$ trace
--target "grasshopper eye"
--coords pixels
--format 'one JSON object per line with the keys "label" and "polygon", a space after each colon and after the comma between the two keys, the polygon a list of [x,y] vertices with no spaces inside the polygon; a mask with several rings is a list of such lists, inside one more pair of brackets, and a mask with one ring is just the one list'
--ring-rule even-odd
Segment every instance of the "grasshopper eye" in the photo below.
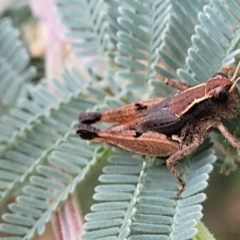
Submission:
{"label": "grasshopper eye", "polygon": [[226,89],[222,86],[220,86],[216,88],[213,95],[213,101],[217,102],[221,102],[222,103],[227,101],[228,97],[228,93]]}
{"label": "grasshopper eye", "polygon": [[218,97],[224,90],[225,89],[221,86],[217,87],[214,93],[214,96]]}
{"label": "grasshopper eye", "polygon": [[220,86],[216,88],[214,92],[213,99],[219,101],[223,101],[227,100],[227,93],[226,89],[222,86]]}

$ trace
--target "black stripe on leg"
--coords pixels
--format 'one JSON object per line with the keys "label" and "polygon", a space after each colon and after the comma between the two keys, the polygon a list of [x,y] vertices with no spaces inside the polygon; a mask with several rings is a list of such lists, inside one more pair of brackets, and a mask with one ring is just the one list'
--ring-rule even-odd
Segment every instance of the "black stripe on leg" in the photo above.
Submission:
{"label": "black stripe on leg", "polygon": [[87,140],[91,140],[97,137],[98,137],[98,132],[100,131],[96,128],[90,125],[84,124],[79,124],[76,132],[79,136],[81,138]]}
{"label": "black stripe on leg", "polygon": [[135,103],[135,107],[136,111],[140,111],[147,110],[147,106],[139,103]]}

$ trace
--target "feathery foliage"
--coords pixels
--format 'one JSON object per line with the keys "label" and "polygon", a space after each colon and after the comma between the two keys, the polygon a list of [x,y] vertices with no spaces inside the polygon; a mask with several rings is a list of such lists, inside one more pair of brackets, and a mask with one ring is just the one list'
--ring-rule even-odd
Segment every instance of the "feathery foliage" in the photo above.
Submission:
{"label": "feathery foliage", "polygon": [[[34,97],[32,101],[24,102],[24,107],[18,111],[30,111],[38,109],[40,111],[27,121],[31,123],[26,127],[22,128],[18,133],[18,137],[14,139],[14,143],[8,144],[8,148],[4,149],[1,154],[0,167],[1,171],[0,178],[0,205],[3,206],[7,198],[14,193],[15,189],[21,190],[15,201],[8,206],[11,213],[7,213],[2,215],[4,223],[0,224],[1,231],[10,233],[17,236],[21,236],[21,239],[30,239],[36,232],[40,234],[44,231],[46,222],[50,220],[51,214],[59,205],[63,201],[67,199],[68,195],[74,191],[76,184],[83,180],[90,170],[104,152],[99,155],[96,149],[90,147],[86,148],[87,144],[75,136],[75,124],[71,121],[77,118],[77,111],[83,111],[94,106],[96,103],[84,100],[85,96],[79,93],[79,87],[83,82],[80,76],[74,78],[65,73],[65,79],[68,84],[57,82],[56,87],[63,97],[57,100],[44,88],[40,87],[31,92]],[[14,227],[16,223],[19,227]],[[75,92],[71,91],[75,88]],[[46,105],[48,108],[46,112]]]}
{"label": "feathery foliage", "polygon": [[[119,17],[116,19],[121,28],[116,34],[117,36],[117,47],[120,53],[115,58],[116,63],[123,67],[123,70],[118,70],[117,75],[124,79],[128,79],[139,84],[139,88],[142,88],[142,84],[147,83],[147,80],[152,77],[153,73],[152,72],[151,66],[156,60],[156,47],[160,45],[162,40],[161,37],[161,33],[166,24],[166,22],[170,9],[170,1],[162,1],[144,2],[142,5],[136,1],[124,1],[118,9],[119,13]],[[138,85],[134,84],[134,88]]]}
{"label": "feathery foliage", "polygon": [[80,1],[74,0],[58,0],[54,1],[58,4],[58,10],[62,17],[63,22],[69,30],[66,36],[72,39],[72,43],[71,45],[76,55],[80,57],[92,57],[86,67],[92,68],[101,62],[105,62],[105,59],[100,56],[106,55],[106,51],[110,48],[106,29],[106,25],[104,20],[105,12],[105,5],[103,0],[93,1],[84,0]]}
{"label": "feathery foliage", "polygon": [[240,38],[239,23],[238,15],[236,15],[236,11],[240,10],[238,1],[225,1],[221,2],[217,1],[212,1],[209,5],[205,7],[203,12],[199,13],[198,17],[200,24],[195,27],[195,34],[191,37],[193,44],[188,50],[188,56],[186,59],[184,68],[178,70],[178,76],[182,79],[189,83],[197,83],[205,81],[210,76],[214,74],[218,69],[218,71],[224,66],[235,62],[235,58],[239,53],[239,49],[235,49]]}
{"label": "feathery foliage", "polygon": [[[3,211],[0,231],[10,235],[3,239],[31,239],[35,233],[42,234],[52,214],[69,195],[74,192],[79,183],[83,184],[89,174],[99,167],[99,162],[103,162],[103,173],[99,178],[99,185],[95,187],[94,202],[90,211],[85,215],[84,234],[81,239],[189,239],[197,236],[197,232],[207,231],[198,222],[202,217],[202,203],[206,198],[205,189],[216,158],[211,142],[207,139],[195,152],[181,161],[176,167],[186,183],[186,187],[180,198],[176,198],[179,184],[166,167],[162,160],[151,158],[144,161],[140,157],[119,149],[97,144],[91,144],[78,138],[75,133],[76,123],[79,112],[94,111],[112,108],[150,96],[164,96],[173,91],[161,82],[165,77],[178,78],[191,85],[205,81],[214,73],[220,70],[222,66],[237,61],[239,52],[238,45],[240,38],[240,24],[239,20],[240,0],[179,1],[105,0],[98,1],[94,0],[55,0],[62,21],[68,30],[67,36],[70,40],[73,53],[82,58],[88,58],[87,70],[92,81],[87,81],[75,70],[64,70],[61,78],[52,80],[57,94],[51,93],[44,84],[40,83],[35,87],[30,88],[25,83],[34,76],[34,69],[28,66],[28,57],[26,51],[19,42],[18,35],[8,20],[1,20],[0,27],[2,34],[0,38],[0,82],[1,90],[1,104],[8,107],[10,111],[0,118],[0,206]],[[17,87],[23,84],[24,93]],[[232,121],[226,121],[226,126],[231,126]],[[230,130],[238,134],[239,128]],[[234,123],[237,127],[238,117]],[[99,75],[97,67],[101,68]],[[8,202],[13,195],[13,201]],[[79,197],[84,199],[84,194]]]}
{"label": "feathery foliage", "polygon": [[1,34],[0,39],[0,75],[1,79],[0,86],[0,107],[2,110],[0,116],[7,113],[9,107],[13,107],[19,95],[24,94],[25,84],[34,77],[36,73],[35,67],[29,67],[29,57],[27,51],[23,46],[19,38],[20,32],[12,26],[10,19],[5,18],[1,20],[0,27]]}
{"label": "feathery foliage", "polygon": [[[165,29],[164,28],[163,40],[161,44],[157,47],[157,60],[158,64],[154,65],[155,70],[158,78],[163,79],[168,78],[178,79],[176,69],[184,67],[184,63],[186,58],[188,54],[188,49],[192,44],[191,37],[194,33],[194,28],[199,22],[198,17],[198,13],[203,10],[204,5],[208,2],[199,0],[194,2],[184,1],[172,1],[172,8],[170,16]],[[156,95],[170,93],[174,91],[158,80],[154,80],[150,80],[150,85],[152,86],[152,90],[156,92]],[[165,91],[161,91],[162,88]]]}
{"label": "feathery foliage", "polygon": [[[198,221],[202,216],[201,209],[202,211],[201,203],[206,198],[205,194],[200,193],[207,185],[208,174],[212,171],[212,164],[216,159],[208,148],[211,147],[207,142],[192,155],[193,161],[189,161],[188,165],[183,164],[182,169],[184,178],[188,183],[181,199],[176,200],[176,192],[178,185],[175,179],[163,165],[154,165],[153,161],[149,160],[145,163],[138,157],[132,157],[128,155],[124,155],[116,154],[108,158],[110,165],[103,168],[104,175],[100,176],[99,180],[102,184],[96,187],[94,198],[98,203],[92,206],[92,213],[87,214],[85,218],[88,222],[84,225],[86,232],[81,239],[98,239],[101,237],[121,239],[129,238],[130,239],[169,239],[168,236],[172,239],[188,239],[193,237],[197,231],[194,227]],[[201,148],[205,149],[204,153]]]}

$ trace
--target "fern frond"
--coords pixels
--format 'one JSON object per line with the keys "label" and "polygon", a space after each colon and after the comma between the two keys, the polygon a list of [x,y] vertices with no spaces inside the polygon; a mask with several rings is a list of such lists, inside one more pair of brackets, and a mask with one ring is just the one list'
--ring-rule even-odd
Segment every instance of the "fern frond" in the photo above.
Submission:
{"label": "fern frond", "polygon": [[29,67],[29,57],[27,52],[19,38],[20,34],[18,30],[13,27],[10,19],[5,18],[1,20],[0,25],[0,30],[1,34],[0,39],[0,108],[2,109],[1,114],[2,115],[7,113],[9,107],[13,105],[19,95],[24,93],[23,83],[26,83],[36,75],[36,69],[33,67]]}
{"label": "fern frond", "polygon": [[208,184],[206,182],[213,167],[212,166],[216,159],[211,149],[210,151],[211,144],[207,142],[200,147],[196,153],[192,155],[193,160],[186,164],[179,164],[178,169],[187,183],[186,188],[180,199],[176,199],[176,194],[179,186],[176,180],[166,167],[162,166],[156,166],[152,160],[143,163],[142,159],[138,157],[132,157],[128,155],[114,155],[109,158],[110,165],[103,169],[104,174],[98,179],[103,183],[96,187],[94,198],[98,203],[94,204],[91,208],[93,212],[85,215],[86,223],[84,225],[86,232],[81,239],[98,239],[101,237],[108,239],[167,239],[179,239],[183,240],[192,238],[197,232],[196,226],[197,222],[202,216],[202,208],[200,204],[206,199],[206,195],[202,192]]}
{"label": "fern frond", "polygon": [[[45,159],[45,155],[54,148],[55,141],[59,141],[60,136],[69,130],[69,127],[72,123],[73,119],[77,119],[78,113],[80,111],[85,111],[95,105],[95,102],[91,102],[83,99],[81,101],[81,91],[79,89],[83,81],[81,77],[75,78],[68,76],[62,83],[58,82],[57,88],[62,97],[61,99],[55,99],[47,90],[40,87],[34,89],[32,93],[32,98],[36,101],[31,101],[26,98],[21,100],[22,106],[17,113],[26,112],[35,116],[28,119],[27,123],[15,134],[14,133],[0,153],[2,164],[0,164],[1,173],[0,176],[1,183],[0,200],[0,205],[3,204],[4,200],[13,192],[16,187],[20,185],[31,175],[34,168]],[[13,117],[13,125],[18,121],[19,115]],[[75,92],[71,92],[73,85],[75,88]],[[46,113],[46,106],[48,106],[48,110]],[[11,130],[9,134],[13,134]]]}
{"label": "fern frond", "polygon": [[63,23],[68,29],[67,37],[73,40],[71,44],[72,47],[77,56],[82,57],[90,57],[93,59],[88,63],[87,67],[91,67],[95,66],[105,59],[100,57],[106,56],[106,51],[110,48],[107,34],[106,29],[105,17],[106,7],[103,0],[95,1],[97,0],[86,0],[82,1],[70,0],[55,0],[58,6],[58,11],[62,18]]}
{"label": "fern frond", "polygon": [[[84,81],[74,70],[71,75],[65,73],[62,81],[55,81],[56,90],[62,96],[56,99],[45,89],[40,86],[33,89],[31,93],[34,101],[29,100],[28,104],[24,100],[25,111],[32,113],[40,112],[22,129],[18,132],[13,141],[9,143],[2,153],[2,157],[0,160],[0,205],[3,205],[10,195],[14,193],[15,189],[22,190],[14,202],[9,207],[11,213],[3,215],[4,222],[0,226],[1,231],[9,233],[14,236],[22,235],[22,239],[30,239],[34,233],[42,233],[45,228],[45,223],[49,221],[51,214],[68,195],[74,191],[76,184],[83,180],[86,175],[91,171],[91,166],[96,163],[99,158],[105,151],[98,154],[97,149],[87,145],[87,143],[76,137],[74,129],[76,124],[71,122],[77,118],[79,111],[85,111],[93,107],[97,103],[85,100],[86,96],[81,92],[88,91],[88,96],[91,96],[91,87],[86,85],[86,89],[78,90]],[[93,95],[91,99],[100,101],[99,97],[106,97],[99,91],[95,90],[94,93],[99,92],[98,97]]]}
{"label": "fern frond", "polygon": [[[43,108],[44,102],[49,108],[49,104],[56,103],[57,99],[52,95],[45,92],[44,96],[39,97],[39,99],[45,99],[42,97],[48,97],[45,95],[49,94],[51,97],[51,103],[49,102],[46,104],[46,100],[41,102],[41,105],[39,105],[33,101],[29,100],[27,96],[23,96],[19,98],[15,106],[10,110],[9,114],[2,117],[0,124],[0,132],[1,134],[0,139],[0,143],[2,146],[0,150],[0,156],[2,156],[5,150],[9,148],[9,146],[15,144],[16,139],[20,138],[25,135],[28,130],[29,126],[33,125],[37,122],[39,122],[35,120],[42,117],[44,113],[45,108]],[[36,87],[36,90],[40,88],[41,87]],[[40,95],[40,93],[37,94]]]}
{"label": "fern frond", "polygon": [[45,155],[45,160],[36,166],[35,171],[24,185],[21,194],[18,194],[16,200],[9,205],[10,213],[6,213],[2,215],[4,223],[0,224],[0,230],[16,236],[21,236],[21,239],[31,239],[35,233],[42,234],[45,229],[45,225],[50,219],[51,215],[56,209],[61,202],[65,201],[74,190],[77,184],[84,180],[90,169],[99,159],[100,156],[95,149],[86,149],[87,144],[75,136],[73,136],[71,131],[68,131],[59,142],[54,145],[54,150]]}
{"label": "fern frond", "polygon": [[117,33],[119,30],[123,30],[122,26],[118,23],[117,19],[119,18],[120,14],[117,8],[121,6],[121,2],[116,0],[104,0],[108,8],[107,9],[107,15],[106,13],[107,19],[107,30],[109,34],[109,40],[112,45],[111,53],[110,53],[109,57],[113,60],[117,52],[117,46],[118,40]]}
{"label": "fern frond", "polygon": [[[206,4],[206,1],[198,0],[193,2],[189,1],[171,1],[172,8],[169,20],[164,30],[164,34],[162,44],[157,46],[157,55],[158,59],[155,65],[154,63],[154,68],[160,79],[171,78],[176,79],[177,77],[176,70],[179,68],[184,67],[185,60],[187,56],[188,52],[188,48],[192,45],[191,41],[191,37],[194,32],[194,28],[198,21],[198,14],[203,8],[204,4]],[[155,93],[153,95],[165,94],[174,92],[170,87],[167,87],[162,81],[152,79],[150,82],[152,89]]]}
{"label": "fern frond", "polygon": [[11,145],[6,145],[5,151],[2,154],[0,167],[1,171],[0,177],[1,183],[0,200],[0,204],[3,204],[4,200],[18,187],[31,175],[34,168],[45,159],[47,153],[53,149],[56,143],[64,133],[69,131],[69,127],[72,123],[72,119],[76,119],[78,110],[85,111],[89,107],[91,103],[86,101],[80,101],[75,98],[73,98],[67,103],[59,105],[59,108],[52,109],[49,117],[42,115],[34,119],[36,121],[31,121],[29,125],[24,129],[18,133]]}
{"label": "fern frond", "polygon": [[[14,145],[19,138],[26,135],[28,131],[30,126],[36,125],[45,115],[46,118],[46,110],[53,112],[56,107],[62,102],[60,101],[66,102],[72,97],[76,94],[77,95],[87,87],[87,82],[79,75],[75,69],[71,71],[65,71],[62,75],[61,81],[57,80],[54,80],[55,85],[59,95],[58,97],[49,92],[43,84],[39,84],[33,87],[28,90],[32,100],[30,100],[28,96],[23,96],[18,98],[16,105],[11,110],[8,115],[3,116],[0,123],[0,142],[3,146],[0,150],[0,157],[4,154],[5,149],[9,149],[9,145]],[[87,105],[88,108],[91,105]]]}
{"label": "fern frond", "polygon": [[119,16],[116,20],[121,27],[116,33],[117,37],[117,46],[119,53],[115,58],[116,63],[124,68],[117,71],[117,76],[122,79],[126,79],[130,84],[127,89],[143,89],[141,84],[147,83],[148,80],[153,77],[153,73],[151,66],[156,60],[156,55],[155,48],[162,42],[162,31],[166,24],[166,23],[170,9],[170,1],[164,1],[144,2],[143,4],[135,0],[131,0],[122,3],[119,8],[118,6]]}
{"label": "fern frond", "polygon": [[86,222],[84,226],[86,232],[82,238],[83,239],[98,239],[101,237],[115,238],[117,237],[125,215],[127,210],[136,190],[136,186],[139,181],[139,178],[142,167],[143,161],[138,157],[132,157],[128,155],[124,156],[122,155],[112,155],[108,160],[111,165],[104,168],[103,171],[106,173],[98,178],[102,183],[106,183],[96,187],[96,193],[93,198],[99,202],[99,203],[93,205],[91,208],[93,212],[86,215],[85,218]]}
{"label": "fern frond", "polygon": [[204,82],[211,76],[222,68],[222,66],[230,64],[235,62],[235,56],[239,54],[239,50],[235,50],[236,45],[240,38],[240,27],[238,15],[235,15],[236,11],[240,11],[239,0],[228,1],[226,0],[220,2],[216,0],[212,0],[210,4],[204,7],[203,12],[199,14],[199,24],[195,28],[196,34],[192,36],[192,45],[188,51],[188,56],[186,59],[185,66],[177,71],[179,78],[191,84],[194,83]]}

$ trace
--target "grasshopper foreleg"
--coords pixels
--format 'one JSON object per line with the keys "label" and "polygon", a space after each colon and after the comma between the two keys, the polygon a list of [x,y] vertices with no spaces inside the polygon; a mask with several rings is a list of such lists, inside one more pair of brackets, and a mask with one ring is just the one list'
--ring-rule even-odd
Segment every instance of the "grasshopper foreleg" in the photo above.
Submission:
{"label": "grasshopper foreleg", "polygon": [[226,139],[235,149],[240,150],[240,141],[238,140],[229,132],[228,131],[221,122],[217,127],[222,134]]}

